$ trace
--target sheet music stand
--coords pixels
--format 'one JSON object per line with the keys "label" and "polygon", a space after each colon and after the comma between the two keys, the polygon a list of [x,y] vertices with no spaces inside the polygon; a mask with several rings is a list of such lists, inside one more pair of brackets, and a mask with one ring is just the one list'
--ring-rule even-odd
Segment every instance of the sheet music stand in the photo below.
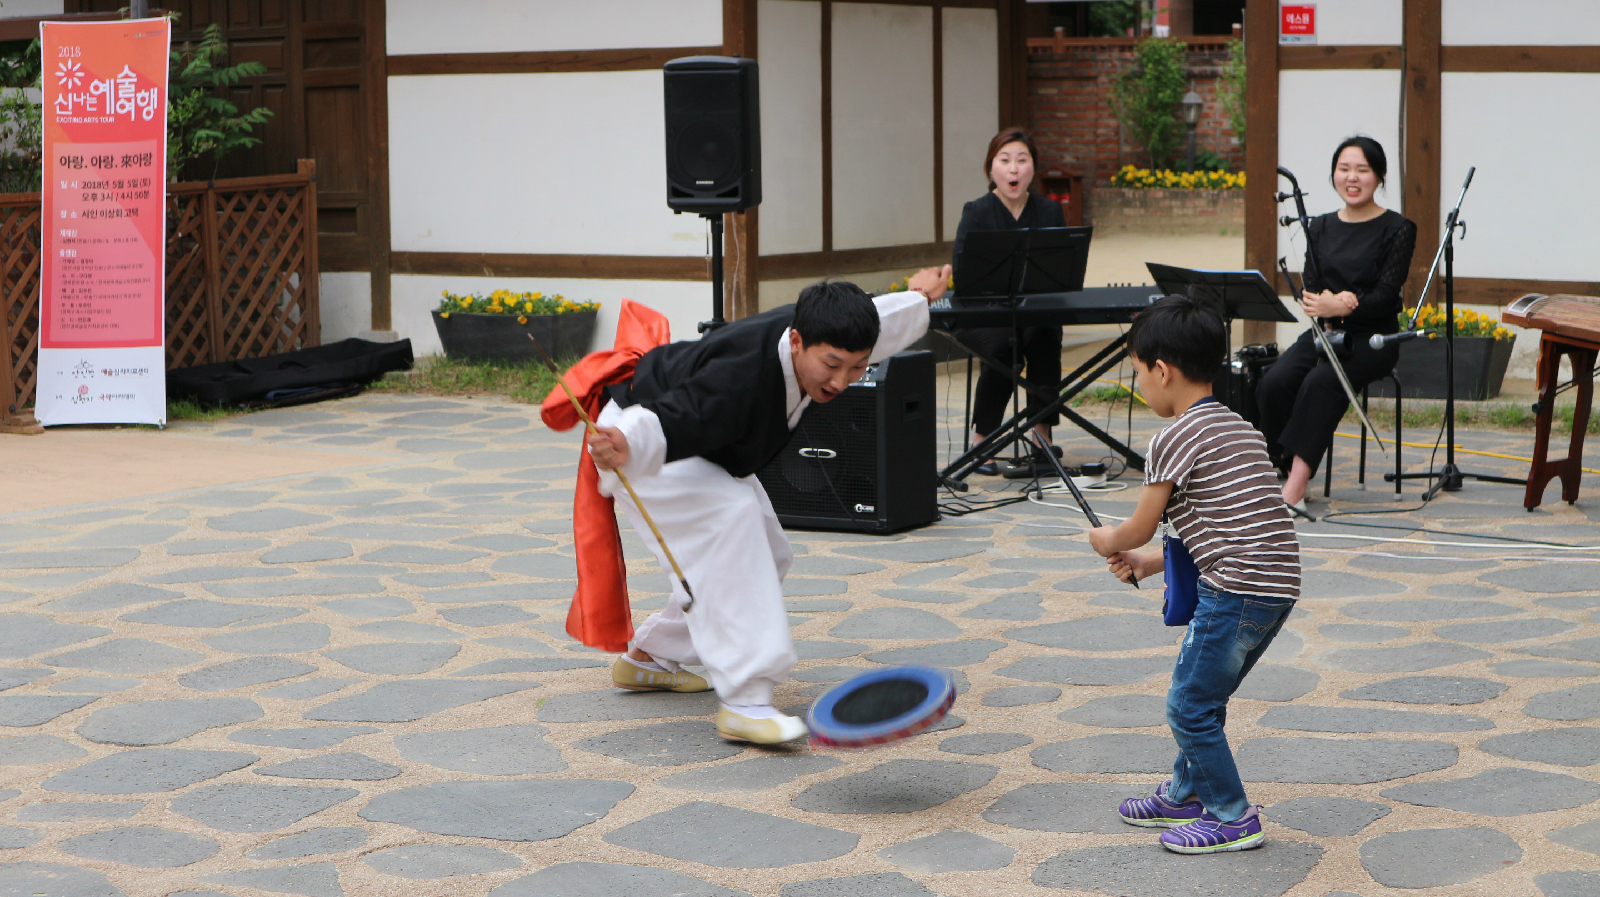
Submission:
{"label": "sheet music stand", "polygon": [[1186,295],[1196,300],[1212,303],[1227,322],[1235,319],[1295,323],[1296,319],[1261,273],[1256,270],[1218,270],[1188,269],[1151,262],[1145,265],[1164,294]]}

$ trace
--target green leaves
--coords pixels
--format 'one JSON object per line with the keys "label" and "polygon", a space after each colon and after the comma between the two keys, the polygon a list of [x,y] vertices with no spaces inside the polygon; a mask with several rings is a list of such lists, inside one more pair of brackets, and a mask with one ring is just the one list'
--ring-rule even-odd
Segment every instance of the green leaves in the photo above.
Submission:
{"label": "green leaves", "polygon": [[[169,81],[168,130],[168,172],[170,180],[178,180],[198,162],[209,156],[212,170],[203,176],[213,176],[221,159],[232,152],[258,145],[262,141],[252,133],[255,126],[265,124],[272,115],[271,110],[260,107],[241,113],[233,102],[218,94],[218,90],[238,84],[244,79],[266,73],[265,66],[254,60],[223,66],[229,48],[219,25],[213,24],[207,28],[201,40],[194,44],[187,43],[172,50]],[[201,172],[187,172],[198,177]]]}
{"label": "green leaves", "polygon": [[1153,169],[1166,167],[1182,137],[1183,127],[1176,114],[1187,84],[1185,65],[1186,45],[1180,41],[1162,38],[1151,38],[1141,42],[1135,50],[1136,66],[1120,75],[1113,92],[1114,107],[1120,120],[1149,154]]}

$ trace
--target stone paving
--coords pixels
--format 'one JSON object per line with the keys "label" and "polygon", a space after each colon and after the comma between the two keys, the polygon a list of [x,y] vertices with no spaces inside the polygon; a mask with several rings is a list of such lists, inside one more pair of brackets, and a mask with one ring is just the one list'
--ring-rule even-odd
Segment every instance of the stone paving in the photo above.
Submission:
{"label": "stone paving", "polygon": [[[1600,556],[1514,543],[1493,551],[1436,544],[1490,534],[1592,543],[1600,496],[1524,514],[1514,488],[1475,484],[1422,509],[1364,519],[1393,529],[1306,524],[1306,599],[1232,706],[1230,733],[1270,839],[1264,850],[1208,857],[1175,857],[1114,815],[1120,798],[1149,793],[1173,759],[1161,702],[1179,633],[1159,625],[1159,581],[1136,591],[1109,578],[1065,509],[1028,502],[986,510],[897,537],[791,533],[798,557],[786,589],[801,661],[778,702],[797,711],[840,679],[885,663],[933,663],[955,670],[963,694],[939,730],[881,750],[845,753],[726,744],[713,734],[711,695],[631,694],[609,688],[608,657],[570,641],[562,628],[574,575],[569,517],[577,435],[546,431],[531,408],[494,401],[373,396],[174,429],[163,437],[205,448],[236,442],[360,452],[361,465],[321,475],[251,479],[219,487],[124,500],[0,516],[0,896],[335,895],[910,897],[917,895],[1375,895],[1420,888],[1444,896],[1593,897],[1600,885]],[[631,533],[624,535],[637,614],[662,606],[668,582]],[[1356,491],[1351,444],[1341,440],[1335,506],[1400,511],[1380,488]],[[1520,455],[1532,440],[1515,434],[1462,433],[1464,447]],[[1522,472],[1519,462],[1464,455],[1471,469]],[[1108,515],[1128,512],[1133,491],[1094,499]],[[1420,539],[1425,544],[1319,539],[1310,533]],[[1098,455],[1085,440],[1069,440],[1069,457]],[[1140,446],[1156,421],[1135,417]]]}

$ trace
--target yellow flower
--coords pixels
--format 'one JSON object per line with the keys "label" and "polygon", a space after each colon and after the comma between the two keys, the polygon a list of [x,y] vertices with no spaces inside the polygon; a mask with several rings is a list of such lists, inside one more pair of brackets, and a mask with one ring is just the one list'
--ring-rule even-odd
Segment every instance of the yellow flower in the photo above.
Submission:
{"label": "yellow flower", "polygon": [[531,295],[531,299],[536,300],[541,299],[543,295],[542,292],[536,292]]}
{"label": "yellow flower", "polygon": [[518,316],[517,320],[519,324],[526,324],[528,319],[524,316]]}
{"label": "yellow flower", "polygon": [[450,312],[440,312],[440,318],[444,319],[448,319],[450,316]]}

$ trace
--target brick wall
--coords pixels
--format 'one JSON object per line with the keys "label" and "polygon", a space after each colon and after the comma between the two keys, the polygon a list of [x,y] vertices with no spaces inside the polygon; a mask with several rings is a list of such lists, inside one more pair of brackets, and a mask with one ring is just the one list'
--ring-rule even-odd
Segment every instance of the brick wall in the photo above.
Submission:
{"label": "brick wall", "polygon": [[[1039,145],[1041,173],[1055,167],[1083,176],[1087,185],[1103,185],[1123,164],[1149,165],[1148,155],[1124,132],[1112,108],[1112,86],[1120,73],[1135,66],[1132,42],[1113,39],[1101,43],[1085,41],[1063,46],[1060,50],[1030,47],[1028,63],[1028,127]],[[1190,47],[1187,65],[1195,90],[1205,102],[1196,132],[1196,148],[1207,148],[1228,160],[1231,170],[1243,170],[1244,156],[1215,96],[1220,75],[1229,58],[1223,44],[1198,44]],[[1176,166],[1183,165],[1181,149]]]}
{"label": "brick wall", "polygon": [[1118,233],[1206,235],[1242,235],[1244,222],[1244,190],[1129,189],[1096,187],[1088,190],[1089,202],[1086,211],[1086,222],[1095,226],[1097,234]]}

